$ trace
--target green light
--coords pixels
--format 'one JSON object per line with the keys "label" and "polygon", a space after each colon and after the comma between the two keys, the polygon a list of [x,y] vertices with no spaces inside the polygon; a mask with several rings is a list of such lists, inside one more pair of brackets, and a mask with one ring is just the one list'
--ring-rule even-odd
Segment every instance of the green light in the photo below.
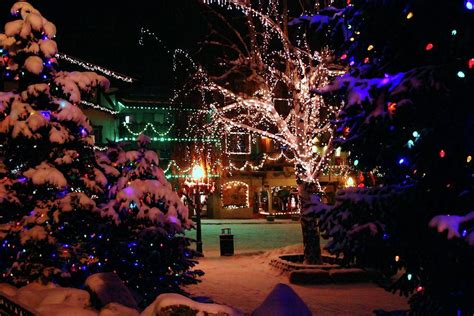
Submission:
{"label": "green light", "polygon": [[455,36],[457,34],[457,30],[455,29],[453,29],[451,33],[452,36]]}

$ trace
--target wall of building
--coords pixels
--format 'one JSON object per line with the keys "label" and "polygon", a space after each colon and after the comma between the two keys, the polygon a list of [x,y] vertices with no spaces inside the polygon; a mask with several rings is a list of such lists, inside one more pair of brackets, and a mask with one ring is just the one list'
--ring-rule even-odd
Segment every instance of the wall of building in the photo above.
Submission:
{"label": "wall of building", "polygon": [[[82,109],[84,113],[89,119],[92,126],[94,127],[95,133],[94,133],[96,138],[95,141],[99,145],[107,143],[107,139],[114,141],[118,139],[119,122],[117,118],[113,115],[106,112],[101,111],[94,109],[89,108],[87,109]],[[96,131],[100,130],[100,132]]]}

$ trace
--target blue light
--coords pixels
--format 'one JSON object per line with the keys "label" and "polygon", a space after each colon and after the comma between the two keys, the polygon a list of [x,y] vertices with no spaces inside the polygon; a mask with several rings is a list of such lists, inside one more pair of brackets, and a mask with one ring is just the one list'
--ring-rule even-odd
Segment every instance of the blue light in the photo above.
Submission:
{"label": "blue light", "polygon": [[383,236],[383,240],[385,240],[389,239],[390,235],[386,233],[384,233]]}
{"label": "blue light", "polygon": [[469,10],[472,10],[473,8],[473,2],[472,4],[471,0],[467,0],[465,3],[465,7]]}
{"label": "blue light", "polygon": [[409,140],[407,143],[407,146],[410,150],[413,146],[414,148],[414,141],[413,140]]}
{"label": "blue light", "polygon": [[466,237],[467,233],[467,232],[466,228],[464,231],[463,229],[462,236],[462,237]]}
{"label": "blue light", "polygon": [[405,158],[401,158],[398,162],[399,165],[401,165],[405,163]]}
{"label": "blue light", "polygon": [[460,78],[465,78],[465,73],[462,71],[458,71],[457,76]]}

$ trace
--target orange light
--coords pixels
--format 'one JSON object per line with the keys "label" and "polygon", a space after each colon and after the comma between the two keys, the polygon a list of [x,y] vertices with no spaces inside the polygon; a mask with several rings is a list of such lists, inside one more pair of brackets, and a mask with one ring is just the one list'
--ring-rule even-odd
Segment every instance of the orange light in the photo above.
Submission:
{"label": "orange light", "polygon": [[395,113],[397,104],[398,103],[392,102],[390,104],[389,102],[388,109],[388,110],[392,116]]}

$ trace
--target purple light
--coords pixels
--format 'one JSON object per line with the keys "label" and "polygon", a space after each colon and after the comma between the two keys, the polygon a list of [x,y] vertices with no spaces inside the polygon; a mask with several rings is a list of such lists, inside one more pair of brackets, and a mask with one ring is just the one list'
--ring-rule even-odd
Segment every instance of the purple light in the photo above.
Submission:
{"label": "purple light", "polygon": [[127,196],[129,196],[133,195],[134,191],[132,187],[127,187],[123,190]]}
{"label": "purple light", "polygon": [[45,74],[41,77],[43,77],[43,79],[47,79],[47,75]]}
{"label": "purple light", "polygon": [[24,183],[28,181],[29,180],[25,177],[20,177],[18,180],[19,182]]}
{"label": "purple light", "polygon": [[83,137],[87,136],[87,130],[85,128],[81,128],[81,134]]}
{"label": "purple light", "polygon": [[10,75],[10,72],[6,72],[5,76],[8,77],[10,77],[11,73]]}
{"label": "purple light", "polygon": [[50,112],[48,111],[41,111],[41,113],[40,111],[41,115],[49,121],[50,119]]}
{"label": "purple light", "polygon": [[462,236],[462,237],[466,237],[467,233],[467,232],[466,228],[464,231],[463,229]]}
{"label": "purple light", "polygon": [[48,40],[48,36],[47,35],[43,35],[42,39],[44,40]]}

